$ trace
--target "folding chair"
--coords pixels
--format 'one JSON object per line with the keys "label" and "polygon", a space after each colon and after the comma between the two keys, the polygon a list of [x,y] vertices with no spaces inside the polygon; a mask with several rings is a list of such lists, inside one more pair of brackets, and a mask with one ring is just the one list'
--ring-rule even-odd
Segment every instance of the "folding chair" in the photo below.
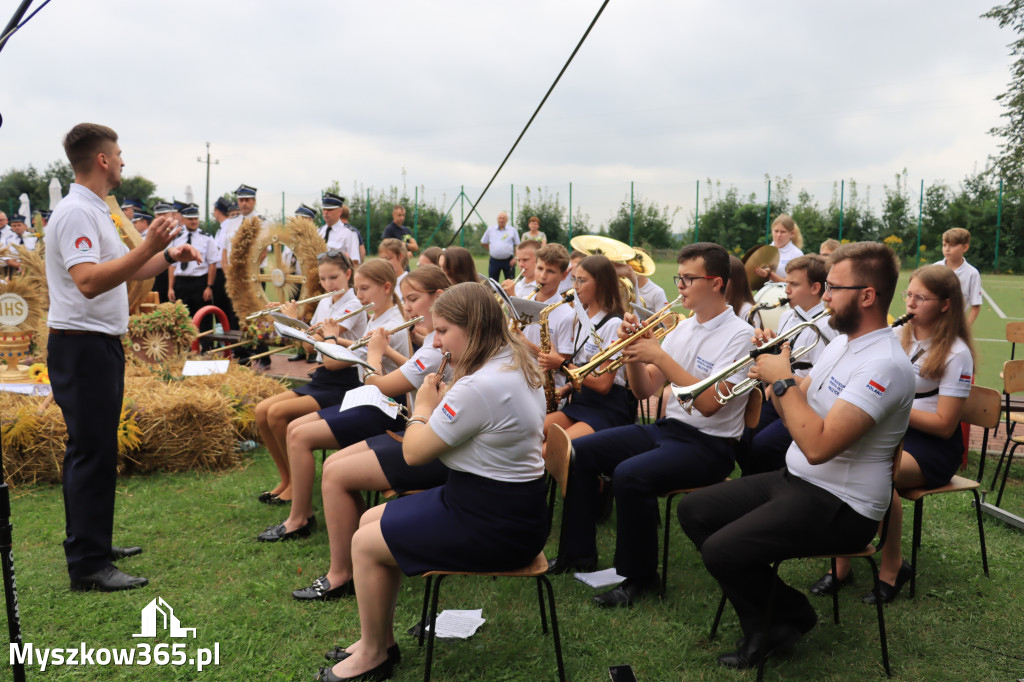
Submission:
{"label": "folding chair", "polygon": [[[989,577],[989,572],[981,511],[981,503],[978,491],[980,483],[960,476],[954,476],[948,484],[935,488],[920,488],[898,491],[901,498],[914,502],[914,518],[911,565],[910,598],[915,596],[918,565],[918,552],[920,548],[924,498],[930,495],[958,492],[971,492],[974,497],[982,561],[985,576]],[[989,430],[998,427],[1000,418],[1000,394],[995,390],[979,386],[973,386],[965,405],[963,419],[965,423],[982,427],[984,431],[981,453],[982,461],[986,455]]]}
{"label": "folding chair", "polygon": [[[565,674],[552,585],[547,577],[548,561],[543,551],[527,566],[507,571],[472,572],[468,571],[447,571],[441,570],[424,573],[426,580],[421,623],[430,622],[427,638],[427,652],[424,675],[425,682],[429,682],[433,652],[440,585],[445,577],[455,575],[498,578],[498,577],[535,578],[537,582],[537,591],[543,634],[547,634],[547,619],[545,611],[544,592],[546,588],[559,680],[564,682]],[[569,437],[560,426],[554,425],[548,430],[546,464],[547,471],[557,482],[564,502],[570,466],[573,452]],[[419,629],[419,645],[423,645],[424,627]]]}
{"label": "folding chair", "polygon": [[[1011,408],[1011,395],[1024,391],[1024,359],[1020,360],[1011,360],[1004,363],[1002,372],[1003,378],[1003,388],[1004,408],[1006,424],[1006,440],[990,484],[990,489],[995,489],[1005,458],[1006,467],[996,500],[995,506],[999,507],[1009,474],[1011,464],[1017,446],[1024,442],[1024,437],[1014,435],[1014,429],[1017,423],[1024,423],[1024,412]],[[984,463],[983,457],[979,465],[978,481],[981,481]]]}
{"label": "folding chair", "polygon": [[[873,555],[879,554],[886,540],[891,508],[891,502],[882,523],[882,529],[877,544],[869,544],[861,551],[842,554],[806,557],[811,559],[826,558],[831,559],[831,568],[833,575],[837,574],[836,560],[840,558],[848,559],[863,558],[868,561],[872,569],[875,600],[883,665],[888,677],[892,676],[889,660],[882,599],[880,592],[880,581],[878,567]],[[711,630],[709,638],[714,640],[726,603],[726,596],[723,592]],[[892,461],[892,490],[894,490],[895,477],[901,460],[903,443],[901,441],[894,450]],[[771,616],[775,595],[774,583],[769,596],[765,619],[765,632],[771,628]],[[833,590],[832,595],[834,623],[839,624],[838,590]],[[760,661],[756,678],[758,682],[762,680],[767,656]],[[773,562],[774,577],[777,578],[779,567],[784,559]]]}

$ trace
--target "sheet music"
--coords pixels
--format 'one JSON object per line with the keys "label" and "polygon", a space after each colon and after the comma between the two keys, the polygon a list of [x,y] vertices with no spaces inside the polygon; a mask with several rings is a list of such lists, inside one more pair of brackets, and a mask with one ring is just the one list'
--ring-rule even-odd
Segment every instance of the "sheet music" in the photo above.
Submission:
{"label": "sheet music", "polygon": [[[482,616],[482,608],[473,610],[445,610],[438,614],[436,620],[436,637],[443,638],[454,638],[467,639],[473,635],[486,620]],[[426,625],[428,632],[430,628],[429,624]]]}
{"label": "sheet music", "polygon": [[228,371],[230,360],[215,360],[209,361],[187,360],[183,366],[182,376],[202,376],[226,373]]}
{"label": "sheet music", "polygon": [[603,570],[589,573],[575,573],[574,577],[581,582],[595,589],[617,585],[625,580],[625,577],[618,575],[614,567]]}
{"label": "sheet music", "polygon": [[397,417],[401,406],[392,399],[384,395],[377,386],[365,385],[358,388],[347,391],[338,411],[343,411],[360,406],[369,406],[377,408],[393,419]]}
{"label": "sheet music", "polygon": [[314,345],[317,343],[314,338],[297,328],[284,325],[277,321],[274,322],[274,327],[279,336],[302,341]]}

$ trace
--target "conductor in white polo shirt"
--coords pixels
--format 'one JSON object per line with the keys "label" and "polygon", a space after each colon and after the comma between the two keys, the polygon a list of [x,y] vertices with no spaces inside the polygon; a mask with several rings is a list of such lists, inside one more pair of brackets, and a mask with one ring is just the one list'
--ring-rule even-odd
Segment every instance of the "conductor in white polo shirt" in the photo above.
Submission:
{"label": "conductor in white polo shirt", "polygon": [[117,455],[117,435],[124,390],[124,355],[121,339],[128,324],[128,297],[126,281],[150,279],[175,262],[202,261],[194,246],[187,244],[169,247],[177,228],[165,215],[155,219],[140,246],[130,251],[122,241],[103,197],[121,185],[122,158],[116,132],[105,126],[85,122],[74,127],[64,138],[65,153],[76,175],[67,197],[59,203],[46,229],[46,273],[50,299],[49,318],[48,365],[53,394],[62,411],[68,430],[63,476],[66,523],[65,551],[72,591],[116,591],[146,586],[147,578],[129,576],[116,568],[111,561],[141,553],[141,547],[112,547]]}
{"label": "conductor in white polo shirt", "polygon": [[489,227],[481,238],[481,244],[488,250],[489,258],[488,276],[497,282],[503,272],[506,279],[513,279],[515,275],[515,268],[514,259],[516,247],[519,243],[520,239],[514,227],[508,225],[509,218],[507,213],[503,211],[498,214],[497,224]]}

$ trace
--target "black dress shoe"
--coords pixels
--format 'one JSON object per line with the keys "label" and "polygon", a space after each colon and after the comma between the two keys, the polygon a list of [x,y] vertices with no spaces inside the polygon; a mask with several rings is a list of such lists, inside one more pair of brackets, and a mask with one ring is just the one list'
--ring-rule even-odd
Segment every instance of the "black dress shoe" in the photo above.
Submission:
{"label": "black dress shoe", "polygon": [[358,675],[349,677],[338,677],[332,671],[332,667],[321,668],[316,682],[367,682],[390,679],[393,675],[393,665],[389,657],[384,662],[372,669]]}
{"label": "black dress shoe", "polygon": [[[904,560],[898,573],[895,585],[891,585],[883,581],[879,580],[879,590],[883,604],[887,604],[893,601],[897,596],[902,587],[909,581],[912,576],[913,571],[911,565],[905,560]],[[862,599],[863,602],[869,604],[875,604],[876,600],[874,590],[870,590]]]}
{"label": "black dress shoe", "polygon": [[310,364],[317,363],[316,353],[311,353],[306,356],[306,362]]}
{"label": "black dress shoe", "polygon": [[294,362],[303,361],[307,359],[306,353],[298,353],[288,358],[288,362]]}
{"label": "black dress shoe", "polygon": [[290,503],[292,500],[282,500],[277,494],[267,491],[265,491],[258,496],[258,500],[259,502],[273,506],[282,506]]}
{"label": "black dress shoe", "polygon": [[148,584],[148,580],[143,577],[134,577],[123,572],[112,565],[110,565],[88,576],[78,579],[71,579],[70,586],[72,591],[86,591],[95,590],[103,592],[112,592],[139,588]]}
{"label": "black dress shoe", "polygon": [[602,607],[625,607],[632,606],[633,602],[642,596],[649,594],[658,594],[660,585],[657,575],[653,579],[641,580],[627,579],[616,587],[593,598],[595,604]]}
{"label": "black dress shoe", "polygon": [[811,586],[810,593],[819,596],[831,595],[843,587],[852,583],[854,579],[852,569],[845,578],[837,580],[832,573],[826,573]]}
{"label": "black dress shoe", "polygon": [[787,623],[776,626],[767,634],[760,632],[741,639],[737,650],[719,656],[717,660],[724,667],[735,669],[746,669],[759,666],[764,659],[775,653],[788,651],[796,645],[806,632],[813,628],[814,623],[801,627]]}
{"label": "black dress shoe", "polygon": [[268,528],[257,536],[257,540],[263,542],[273,542],[303,538],[308,538],[315,527],[316,523],[315,516],[309,516],[305,525],[292,531],[287,531],[284,523],[279,524]]}
{"label": "black dress shoe", "polygon": [[141,554],[143,550],[140,546],[124,547],[111,546],[111,561],[118,561],[116,560],[127,558]]}
{"label": "black dress shoe", "polygon": [[589,557],[558,557],[548,561],[548,574],[560,574],[580,572],[587,573],[592,572],[596,570],[598,558],[596,554]]}
{"label": "black dress shoe", "polygon": [[[336,663],[346,659],[352,655],[343,647],[336,647],[325,654],[325,658]],[[394,666],[401,662],[401,655],[398,644],[396,643],[387,648],[388,659]]]}
{"label": "black dress shoe", "polygon": [[297,600],[307,601],[312,600],[327,601],[355,595],[354,586],[351,579],[342,584],[332,588],[325,575],[315,579],[312,584],[308,587],[298,590],[292,592],[292,596]]}

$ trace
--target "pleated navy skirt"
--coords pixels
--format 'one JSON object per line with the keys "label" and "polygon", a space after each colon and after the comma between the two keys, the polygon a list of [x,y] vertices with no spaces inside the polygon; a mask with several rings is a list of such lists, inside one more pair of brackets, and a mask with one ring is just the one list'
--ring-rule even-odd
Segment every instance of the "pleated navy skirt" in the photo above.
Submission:
{"label": "pleated navy skirt", "polygon": [[292,389],[295,394],[313,397],[321,408],[325,408],[335,405],[340,405],[346,392],[361,385],[358,372],[355,367],[348,367],[338,370],[330,370],[320,364],[316,369],[309,383]]}
{"label": "pleated navy skirt", "polygon": [[438,458],[425,465],[411,466],[405,461],[402,451],[402,445],[387,433],[366,439],[368,447],[374,452],[391,489],[399,493],[424,490],[444,485],[448,478],[449,470]]}
{"label": "pleated navy skirt", "polygon": [[939,487],[947,484],[961,467],[964,448],[963,444],[962,425],[958,424],[953,434],[948,438],[943,438],[909,427],[904,438],[904,451],[912,455],[918,464],[929,488]]}
{"label": "pleated navy skirt", "polygon": [[402,571],[407,575],[415,575],[432,570],[478,571],[512,570],[527,565],[542,551],[548,535],[544,478],[524,483],[509,483],[451,470],[446,485],[388,502],[380,519],[383,537]]}
{"label": "pleated navy skirt", "polygon": [[[393,419],[379,409],[369,406],[360,406],[342,411],[337,404],[318,411],[318,415],[326,421],[340,449],[383,433],[387,430],[398,431],[404,430],[404,419],[400,414]],[[404,395],[397,401],[402,405],[406,404]]]}
{"label": "pleated navy skirt", "polygon": [[602,394],[587,387],[583,387],[580,391],[573,394],[570,402],[562,411],[565,415],[574,420],[585,423],[595,431],[632,424],[636,421],[636,414],[630,412],[630,403],[627,388],[614,384],[608,394]]}

